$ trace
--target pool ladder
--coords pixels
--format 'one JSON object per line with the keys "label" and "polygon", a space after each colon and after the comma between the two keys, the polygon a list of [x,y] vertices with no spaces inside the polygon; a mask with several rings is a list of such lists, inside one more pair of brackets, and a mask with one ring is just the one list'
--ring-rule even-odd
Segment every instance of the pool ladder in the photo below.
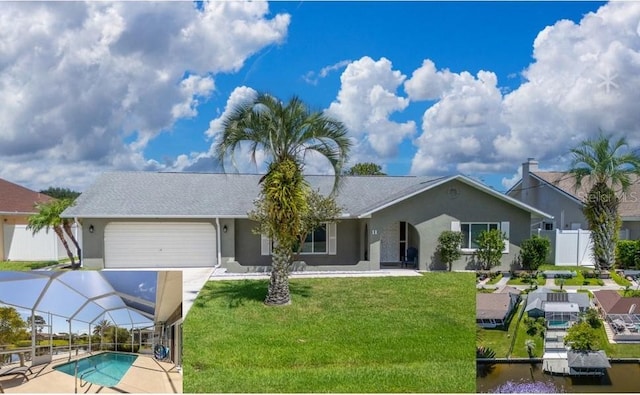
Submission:
{"label": "pool ladder", "polygon": [[[80,380],[80,386],[81,388],[90,382],[86,381],[83,385],[82,381],[83,377],[87,374],[92,372],[97,371],[97,366],[96,368],[95,364],[93,368],[82,373],[79,378]],[[78,393],[78,360],[76,360],[75,363],[75,370],[74,374],[75,386],[75,393]]]}

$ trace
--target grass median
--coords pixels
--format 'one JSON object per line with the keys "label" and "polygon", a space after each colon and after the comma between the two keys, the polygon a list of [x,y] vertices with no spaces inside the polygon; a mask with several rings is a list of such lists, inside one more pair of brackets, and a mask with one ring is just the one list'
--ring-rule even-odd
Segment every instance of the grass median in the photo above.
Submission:
{"label": "grass median", "polygon": [[267,307],[262,303],[267,291],[267,281],[253,280],[208,282],[198,296],[184,323],[184,392],[244,392],[282,393],[321,392],[341,393],[352,392],[475,392],[475,277],[469,273],[429,273],[418,277],[291,279],[292,305],[282,307]]}

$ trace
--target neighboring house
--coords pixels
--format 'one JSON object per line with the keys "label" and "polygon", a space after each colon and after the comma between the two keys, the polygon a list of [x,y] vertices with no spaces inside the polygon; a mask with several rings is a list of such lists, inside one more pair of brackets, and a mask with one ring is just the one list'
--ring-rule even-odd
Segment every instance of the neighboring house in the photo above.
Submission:
{"label": "neighboring house", "polygon": [[531,318],[544,317],[550,328],[563,328],[578,320],[579,314],[586,311],[590,306],[589,296],[585,293],[554,292],[547,288],[542,287],[527,294],[527,299],[525,311]]}
{"label": "neighboring house", "polygon": [[493,293],[480,293],[476,294],[476,321],[477,325],[483,328],[490,328],[505,327],[509,319],[520,299],[519,295],[520,291],[511,287],[505,287]]}
{"label": "neighboring house", "polygon": [[640,341],[640,297],[622,297],[616,290],[600,290],[593,292],[595,303],[605,319],[611,327],[614,333],[614,340],[621,341]]}
{"label": "neighboring house", "polygon": [[[259,196],[261,175],[130,172],[103,173],[77,200],[76,205],[66,210],[62,215],[78,219],[83,225],[83,265],[99,268],[219,266],[233,272],[266,271],[271,263],[271,239],[254,234],[255,225],[246,214],[254,208],[254,200]],[[388,265],[398,265],[405,260],[407,248],[414,247],[418,250],[418,268],[422,270],[443,270],[447,268],[436,255],[437,238],[445,230],[461,230],[464,234],[463,257],[452,265],[454,270],[470,270],[478,267],[474,258],[475,240],[480,231],[495,228],[500,229],[506,237],[501,269],[509,270],[517,259],[520,243],[529,237],[531,220],[551,220],[549,215],[509,197],[465,176],[458,175],[447,177],[407,177],[355,176],[343,178],[336,199],[343,212],[338,221],[328,223],[308,236],[293,270],[376,270]],[[306,176],[311,187],[327,194],[333,186],[333,176]]]}
{"label": "neighboring house", "polygon": [[[533,220],[532,225],[532,232],[549,238],[551,242],[551,250],[548,258],[548,262],[559,265],[594,266],[592,251],[592,245],[588,223],[583,212],[592,183],[585,179],[581,186],[577,187],[575,177],[566,172],[546,172],[538,170],[538,162],[530,157],[527,162],[522,164],[522,179],[515,184],[506,194],[526,204],[553,215],[553,220],[546,219],[541,221]],[[619,211],[622,221],[620,239],[640,239],[640,178],[631,175],[632,184],[626,193],[618,192],[620,200]]]}
{"label": "neighboring house", "polygon": [[29,216],[36,213],[35,204],[51,201],[52,198],[0,178],[0,260],[26,261],[47,260],[57,260],[66,256],[66,252],[53,231],[46,232],[43,230],[34,236],[31,230],[26,229]]}
{"label": "neighboring house", "polygon": [[[588,223],[582,211],[588,198],[588,194],[591,184],[586,180],[577,189],[575,178],[566,172],[551,172],[539,171],[537,161],[530,157],[527,162],[522,164],[522,179],[515,184],[507,193],[507,195],[547,213],[551,214],[555,218],[532,223],[534,230],[538,228],[542,230],[567,230],[588,229]],[[640,239],[640,178],[631,175],[632,184],[626,193],[617,192],[620,199],[619,214],[622,220],[621,237],[625,239]]]}

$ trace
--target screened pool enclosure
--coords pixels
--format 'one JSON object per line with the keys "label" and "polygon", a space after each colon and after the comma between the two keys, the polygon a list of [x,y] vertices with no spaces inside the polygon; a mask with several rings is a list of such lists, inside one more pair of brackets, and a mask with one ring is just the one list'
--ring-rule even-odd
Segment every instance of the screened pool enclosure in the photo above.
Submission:
{"label": "screened pool enclosure", "polygon": [[0,345],[0,356],[4,362],[9,360],[23,364],[30,360],[32,366],[48,363],[54,359],[69,358],[84,353],[100,350],[107,350],[153,354],[154,349],[166,350],[163,358],[181,366],[182,284],[182,271],[31,271],[27,272],[0,272],[0,307],[9,307],[16,310],[24,323],[23,334],[11,344]]}

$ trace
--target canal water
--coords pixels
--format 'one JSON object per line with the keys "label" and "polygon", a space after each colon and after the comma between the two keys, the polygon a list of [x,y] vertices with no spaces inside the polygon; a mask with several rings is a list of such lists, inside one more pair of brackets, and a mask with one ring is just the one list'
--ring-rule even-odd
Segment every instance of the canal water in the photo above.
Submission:
{"label": "canal water", "polygon": [[605,376],[601,377],[580,377],[552,376],[542,372],[542,364],[512,363],[493,364],[493,369],[486,371],[485,366],[478,366],[477,393],[491,393],[498,386],[508,381],[545,382],[552,382],[559,391],[565,393],[640,393],[640,363],[612,363]]}

